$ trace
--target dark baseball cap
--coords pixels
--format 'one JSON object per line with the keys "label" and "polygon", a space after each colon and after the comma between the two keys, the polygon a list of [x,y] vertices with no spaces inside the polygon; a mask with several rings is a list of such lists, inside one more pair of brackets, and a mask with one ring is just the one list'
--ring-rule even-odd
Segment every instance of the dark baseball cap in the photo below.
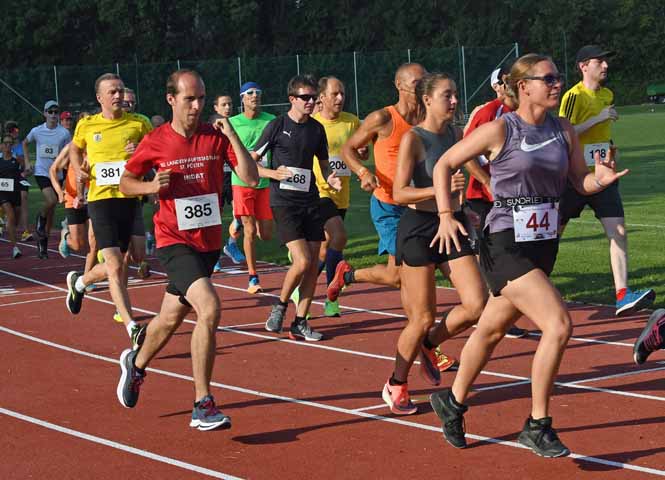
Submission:
{"label": "dark baseball cap", "polygon": [[576,63],[580,63],[592,59],[596,58],[600,58],[611,57],[615,55],[616,51],[606,50],[602,49],[599,45],[586,45],[579,50],[576,55]]}

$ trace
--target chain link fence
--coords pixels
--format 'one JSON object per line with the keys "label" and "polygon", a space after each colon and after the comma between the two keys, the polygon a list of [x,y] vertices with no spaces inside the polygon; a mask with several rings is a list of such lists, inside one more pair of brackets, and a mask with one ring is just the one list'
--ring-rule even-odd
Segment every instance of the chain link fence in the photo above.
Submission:
{"label": "chain link fence", "polygon": [[517,44],[489,47],[458,47],[442,49],[422,49],[391,51],[312,54],[270,57],[240,57],[217,60],[194,61],[181,59],[166,63],[89,65],[83,66],[39,66],[23,69],[0,69],[0,101],[3,106],[1,121],[12,119],[18,121],[23,132],[42,121],[42,107],[48,99],[58,100],[62,110],[95,112],[98,107],[94,93],[94,80],[103,73],[112,72],[119,74],[127,86],[135,90],[137,97],[138,111],[149,116],[157,114],[169,119],[170,109],[165,100],[165,83],[169,74],[179,68],[195,68],[202,76],[206,84],[209,111],[204,114],[205,119],[212,110],[212,99],[218,94],[228,93],[238,102],[239,86],[246,81],[256,81],[262,86],[264,103],[269,111],[280,114],[288,108],[286,89],[289,78],[300,73],[309,73],[316,76],[333,75],[341,79],[346,85],[346,110],[355,113],[362,118],[372,111],[395,102],[397,97],[393,82],[396,69],[402,64],[408,62],[420,62],[427,70],[447,72],[457,79],[461,110],[466,114],[475,106],[494,97],[489,84],[491,70],[519,55],[519,48]]}

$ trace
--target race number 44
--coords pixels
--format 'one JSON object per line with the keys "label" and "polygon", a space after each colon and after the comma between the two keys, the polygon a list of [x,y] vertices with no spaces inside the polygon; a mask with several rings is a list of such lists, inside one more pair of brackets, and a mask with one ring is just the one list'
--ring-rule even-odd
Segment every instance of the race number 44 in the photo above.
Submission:
{"label": "race number 44", "polygon": [[538,241],[552,239],[557,237],[558,233],[558,204],[547,203],[537,205],[523,206],[513,211],[515,242]]}

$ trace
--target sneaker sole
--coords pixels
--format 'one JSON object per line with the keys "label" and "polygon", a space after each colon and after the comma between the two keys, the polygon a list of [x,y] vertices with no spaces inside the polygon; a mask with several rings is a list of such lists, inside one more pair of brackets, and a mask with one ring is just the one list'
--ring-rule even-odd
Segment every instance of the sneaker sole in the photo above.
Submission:
{"label": "sneaker sole", "polygon": [[638,311],[650,307],[653,303],[655,299],[655,292],[651,290],[646,292],[640,297],[633,302],[624,306],[617,310],[615,316],[619,317],[622,316],[627,316],[637,312]]}
{"label": "sneaker sole", "polygon": [[237,259],[233,257],[229,251],[226,246],[223,249],[223,253],[232,260],[233,263],[237,265],[238,264],[243,263],[246,259],[241,260],[237,260]]}
{"label": "sneaker sole", "polygon": [[225,415],[224,419],[218,422],[210,423],[209,424],[203,423],[199,420],[192,420],[189,425],[190,427],[195,428],[201,431],[207,431],[217,429],[231,429],[231,418],[226,416]]}
{"label": "sneaker sole", "polygon": [[73,292],[75,289],[75,285],[72,281],[72,277],[78,274],[73,271],[68,273],[66,278],[66,282],[68,289],[68,294],[65,300],[66,307],[71,314],[76,315],[80,312],[80,308],[76,313],[70,306],[69,301],[70,296],[73,296]]}
{"label": "sneaker sole", "polygon": [[636,341],[633,348],[633,356],[634,362],[638,365],[645,363],[649,355],[646,356],[642,362],[638,362],[638,345],[641,344],[651,331],[653,326],[665,313],[665,309],[656,309],[651,315],[647,322],[647,325],[644,327],[642,332]]}
{"label": "sneaker sole", "polygon": [[391,412],[396,415],[402,415],[400,416],[411,415],[417,413],[418,409],[414,405],[414,409],[404,410],[400,409],[393,404],[390,394],[384,386],[382,393],[382,397],[383,401],[387,404]]}
{"label": "sneaker sole", "polygon": [[123,397],[124,385],[127,379],[128,371],[125,365],[125,361],[127,357],[133,350],[128,349],[123,351],[120,358],[121,376],[120,380],[117,387],[116,391],[118,399],[121,405],[126,408],[133,408],[133,406],[126,405]]}
{"label": "sneaker sole", "polygon": [[515,339],[522,338],[528,335],[528,333],[525,329],[521,332],[523,333],[517,334],[506,333],[505,336],[507,338]]}
{"label": "sneaker sole", "polygon": [[530,439],[523,439],[520,434],[517,439],[518,443],[530,449],[534,453],[539,456],[546,458],[556,458],[560,457],[567,456],[571,453],[569,449],[566,448],[560,452],[557,452],[553,454],[550,454],[540,451]]}
{"label": "sneaker sole", "polygon": [[290,339],[296,341],[300,338],[304,339],[306,341],[311,342],[315,342],[319,341],[323,339],[323,337],[320,338],[316,338],[308,337],[304,335],[300,334],[295,334],[289,331],[288,335]]}
{"label": "sneaker sole", "polygon": [[274,333],[282,333],[282,327],[281,327],[278,329],[272,329],[268,324],[268,322],[267,321],[264,327],[266,331]]}
{"label": "sneaker sole", "polygon": [[264,290],[259,286],[253,286],[247,288],[247,292],[251,294],[256,294],[261,292]]}
{"label": "sneaker sole", "polygon": [[431,394],[429,398],[429,402],[433,410],[440,420],[442,424],[442,433],[445,440],[449,444],[455,448],[459,449],[463,449],[467,448],[467,444],[457,445],[451,442],[447,435],[443,426],[445,420],[443,414],[442,400],[435,394]]}

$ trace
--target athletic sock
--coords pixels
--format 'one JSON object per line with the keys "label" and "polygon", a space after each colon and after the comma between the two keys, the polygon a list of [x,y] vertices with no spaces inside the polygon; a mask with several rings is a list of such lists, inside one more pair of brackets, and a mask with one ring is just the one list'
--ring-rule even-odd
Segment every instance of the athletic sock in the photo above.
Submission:
{"label": "athletic sock", "polygon": [[428,336],[425,336],[424,340],[423,341],[423,345],[427,350],[431,350],[435,348],[436,348],[437,345],[432,344],[429,340]]}
{"label": "athletic sock", "polygon": [[80,293],[81,293],[85,290],[86,286],[83,280],[83,276],[79,276],[76,281],[75,284],[75,290]]}
{"label": "athletic sock", "polygon": [[277,304],[286,308],[287,306],[288,308],[288,301],[284,302],[283,302],[280,300],[278,300]]}
{"label": "athletic sock", "polygon": [[627,292],[627,288],[623,288],[621,289],[616,291],[616,300],[619,301],[623,300]]}
{"label": "athletic sock", "polygon": [[131,338],[132,330],[137,324],[133,320],[131,321],[130,321],[126,328],[127,331]]}
{"label": "athletic sock", "polygon": [[355,282],[355,270],[350,270],[352,271],[345,272],[343,276],[344,278],[344,282],[347,286],[348,285]]}
{"label": "athletic sock", "polygon": [[318,271],[317,276],[320,275],[323,270],[326,266],[326,263],[320,260],[319,259],[318,267]]}
{"label": "athletic sock", "polygon": [[402,385],[403,385],[407,383],[406,381],[400,381],[396,379],[395,380],[394,373],[393,374],[389,379],[389,383],[391,386]]}
{"label": "athletic sock", "polygon": [[343,258],[343,252],[328,248],[326,252],[325,264],[327,285],[331,283],[334,277],[335,271],[338,264]]}
{"label": "athletic sock", "polygon": [[250,282],[253,278],[254,279],[258,280],[258,274],[254,273],[250,273],[249,276],[249,277]]}
{"label": "athletic sock", "polygon": [[296,315],[293,323],[295,324],[299,324],[305,322],[305,317],[299,316]]}

